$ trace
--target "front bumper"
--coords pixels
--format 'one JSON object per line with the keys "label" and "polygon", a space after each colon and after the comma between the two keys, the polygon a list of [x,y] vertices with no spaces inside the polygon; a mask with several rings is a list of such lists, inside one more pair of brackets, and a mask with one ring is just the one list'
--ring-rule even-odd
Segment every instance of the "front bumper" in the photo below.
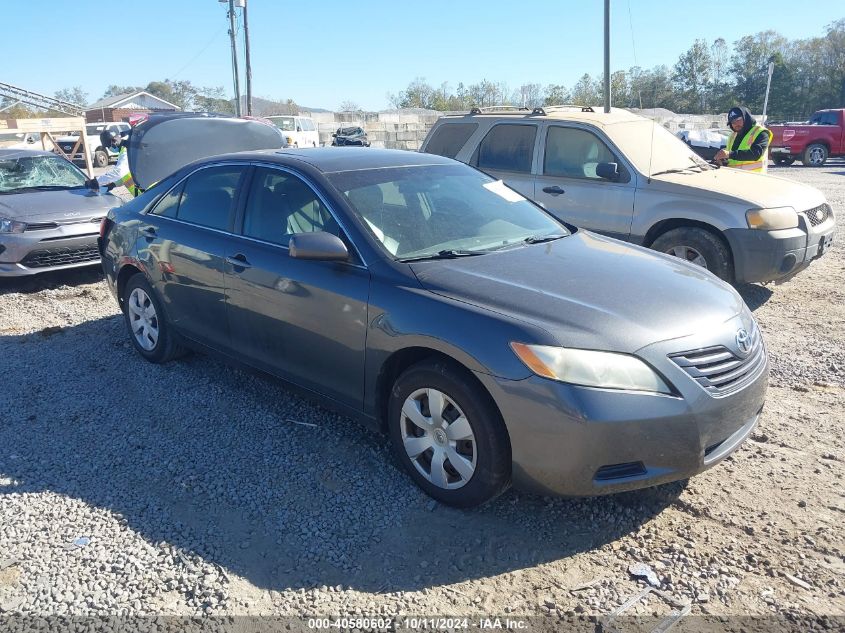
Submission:
{"label": "front bumper", "polygon": [[682,349],[696,349],[697,342],[688,337],[684,340],[670,341],[643,348],[638,355],[660,370],[679,393],[673,396],[658,394],[580,387],[536,377],[516,381],[476,374],[492,395],[501,412],[510,436],[513,460],[513,482],[515,486],[543,494],[570,496],[590,496],[644,488],[690,477],[714,465],[732,453],[753,431],[763,407],[768,381],[768,358],[742,388],[719,397],[710,394],[669,360],[667,355]]}
{"label": "front bumper", "polygon": [[799,214],[799,226],[793,229],[770,231],[751,229],[726,229],[724,233],[733,253],[736,281],[750,283],[759,282],[784,281],[806,268],[811,262],[825,254],[832,244],[835,231],[835,219],[832,214],[825,222],[815,227],[811,225],[804,214]]}
{"label": "front bumper", "polygon": [[21,234],[4,235],[0,236],[0,277],[18,277],[47,272],[95,265],[99,263],[100,257],[97,248],[98,226],[90,223],[70,226],[48,231],[28,231]]}

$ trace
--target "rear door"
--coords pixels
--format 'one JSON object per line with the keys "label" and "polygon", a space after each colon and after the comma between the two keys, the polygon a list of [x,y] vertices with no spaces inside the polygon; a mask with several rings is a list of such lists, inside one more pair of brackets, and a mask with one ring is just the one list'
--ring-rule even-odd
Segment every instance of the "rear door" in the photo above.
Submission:
{"label": "rear door", "polygon": [[[307,181],[290,171],[270,166],[255,166],[240,226],[241,235],[235,237],[226,254],[225,272],[229,327],[234,348],[253,364],[299,385],[360,409],[363,403],[364,370],[369,274],[323,199]],[[351,262],[330,262],[296,259],[289,256],[288,243],[293,234],[325,230],[345,240],[352,256]]]}
{"label": "rear door", "polygon": [[[579,227],[627,240],[630,235],[636,187],[631,169],[622,161],[620,153],[594,131],[583,127],[549,123],[544,126],[540,149],[540,159],[533,198],[556,217]],[[598,163],[617,163],[621,178],[615,182],[599,177],[596,173]]]}
{"label": "rear door", "polygon": [[534,198],[534,179],[532,175],[532,169],[535,159],[538,125],[534,123],[507,123],[495,124],[484,136],[469,163],[493,177],[504,181],[511,187],[530,199]]}
{"label": "rear door", "polygon": [[155,288],[163,299],[167,314],[173,326],[184,335],[199,342],[224,351],[229,347],[224,290],[224,258],[229,249],[236,202],[240,191],[240,183],[249,166],[241,164],[223,164],[200,168],[176,186],[145,216],[138,235],[147,245],[139,245],[139,252],[148,251],[148,272]]}

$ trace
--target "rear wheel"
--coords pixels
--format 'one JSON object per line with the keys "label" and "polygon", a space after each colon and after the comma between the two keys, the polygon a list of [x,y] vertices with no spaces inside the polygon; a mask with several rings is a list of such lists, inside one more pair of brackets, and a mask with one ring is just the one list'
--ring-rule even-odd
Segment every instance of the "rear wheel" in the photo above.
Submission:
{"label": "rear wheel", "polygon": [[776,157],[772,159],[776,165],[781,166],[787,166],[791,165],[795,162],[795,158],[789,157]]}
{"label": "rear wheel", "polygon": [[395,454],[415,483],[433,498],[445,504],[457,507],[470,507],[482,504],[503,492],[509,486],[511,471],[511,454],[509,438],[501,417],[485,392],[466,375],[465,371],[446,361],[422,362],[409,368],[395,382],[389,402],[389,431]]}
{"label": "rear wheel", "polygon": [[124,291],[123,310],[132,343],[138,353],[152,363],[164,363],[182,354],[183,350],[175,341],[157,296],[143,274],[137,273],[127,281]]}
{"label": "rear wheel", "polygon": [[97,150],[94,155],[94,166],[99,168],[103,168],[108,166],[109,162],[109,157],[107,153],[103,150]]}
{"label": "rear wheel", "polygon": [[828,150],[823,144],[814,143],[805,148],[802,159],[802,163],[806,166],[815,167],[819,167],[823,166],[827,159],[828,155]]}
{"label": "rear wheel", "polygon": [[721,279],[730,283],[733,279],[733,265],[730,253],[726,245],[720,238],[709,231],[696,227],[680,227],[666,232],[659,236],[651,245],[652,249],[674,256],[707,269],[715,274]]}

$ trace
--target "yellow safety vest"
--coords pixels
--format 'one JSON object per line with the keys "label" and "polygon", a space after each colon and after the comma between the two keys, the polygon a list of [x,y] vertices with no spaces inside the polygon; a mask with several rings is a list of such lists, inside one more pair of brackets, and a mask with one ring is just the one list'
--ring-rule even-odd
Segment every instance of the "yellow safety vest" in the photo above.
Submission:
{"label": "yellow safety vest", "polygon": [[[768,160],[768,151],[764,151],[759,160],[746,161],[729,158],[727,164],[728,167],[736,168],[748,171],[763,173],[767,172]],[[746,134],[742,139],[737,150],[749,150],[753,142],[762,131],[768,134],[770,144],[773,136],[772,132],[763,126],[759,125],[754,125]],[[728,151],[731,151],[737,133],[732,132],[729,137],[727,144]]]}

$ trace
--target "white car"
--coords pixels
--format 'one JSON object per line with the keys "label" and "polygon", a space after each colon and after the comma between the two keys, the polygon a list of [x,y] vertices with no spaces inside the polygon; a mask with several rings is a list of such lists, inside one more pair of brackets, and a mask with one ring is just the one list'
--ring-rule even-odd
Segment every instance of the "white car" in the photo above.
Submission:
{"label": "white car", "polygon": [[40,141],[38,133],[29,133],[11,130],[0,132],[0,149],[41,149],[40,144],[38,146],[34,145]]}
{"label": "white car", "polygon": [[[106,148],[101,145],[100,134],[105,130],[113,131],[122,134],[128,133],[131,129],[129,124],[124,122],[100,122],[86,125],[86,133],[88,146],[91,153],[92,162],[95,167],[106,167],[112,160],[116,160],[118,152],[111,148]],[[78,139],[78,135],[69,135],[57,138],[58,145],[66,154],[72,151]],[[74,162],[85,162],[80,146],[76,153],[71,157]]]}
{"label": "white car", "polygon": [[316,124],[313,119],[304,116],[284,115],[276,115],[265,117],[269,120],[281,130],[289,147],[317,147],[319,144],[319,137]]}

